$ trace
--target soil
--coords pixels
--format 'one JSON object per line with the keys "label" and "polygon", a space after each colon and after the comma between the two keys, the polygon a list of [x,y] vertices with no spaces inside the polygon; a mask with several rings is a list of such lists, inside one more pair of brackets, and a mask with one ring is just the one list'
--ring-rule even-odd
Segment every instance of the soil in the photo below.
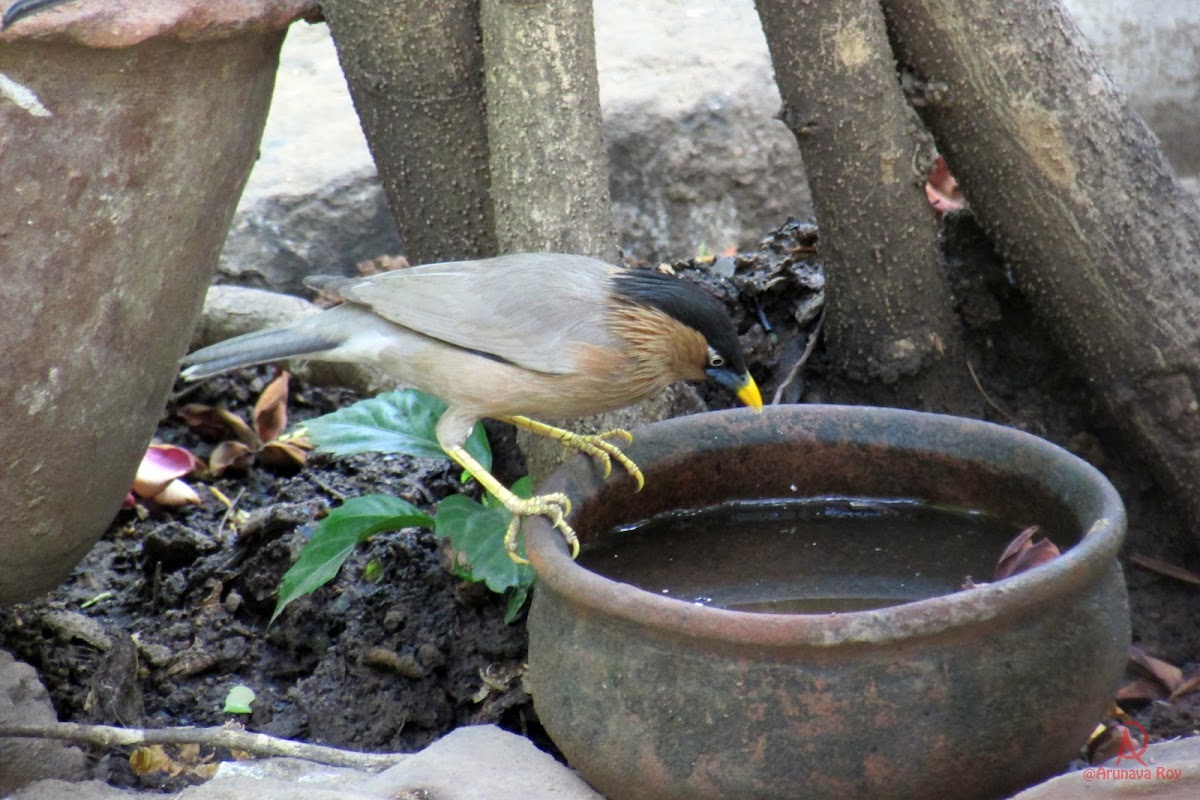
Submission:
{"label": "soil", "polygon": [[[261,468],[203,483],[217,488],[250,517],[238,524],[204,487],[201,507],[121,512],[101,542],[58,590],[39,601],[0,609],[0,645],[39,670],[61,720],[132,726],[219,725],[238,718],[250,731],[369,751],[415,751],[458,726],[492,721],[553,752],[521,683],[526,640],[523,618],[504,623],[505,599],[451,576],[441,544],[430,532],[413,529],[376,535],[354,553],[333,582],[291,605],[269,626],[278,584],[323,511],[349,497],[372,492],[390,492],[430,511],[442,497],[465,490],[450,462],[372,455],[339,458],[317,455],[292,475]],[[1083,381],[1062,368],[1067,361],[1045,337],[968,217],[946,224],[945,248],[988,419],[1039,434],[1086,458],[1110,476],[1128,505],[1131,525],[1126,550],[1197,571],[1200,564],[1192,538],[1146,470],[1092,403]],[[824,279],[815,257],[816,229],[791,221],[766,239],[758,252],[705,265],[676,265],[685,278],[702,281],[726,301],[735,316],[754,372],[769,403],[801,355],[822,309]],[[1193,586],[1126,564],[1136,644],[1191,673],[1198,665],[1200,592]],[[192,386],[178,385],[156,438],[184,445],[204,459],[214,446],[184,427],[174,411],[181,403],[206,402],[246,415],[273,371],[260,367]],[[1200,692],[1168,702],[1127,704],[1154,740],[1198,733]],[[781,390],[782,402],[817,402],[855,390],[829,372],[819,343],[804,370]],[[94,752],[92,775],[115,785],[176,790],[191,777],[133,773],[124,749]],[[289,409],[293,423],[342,407],[356,399],[350,392],[293,383]],[[511,482],[523,469],[508,432],[491,427],[500,477]],[[257,694],[250,716],[223,713],[225,696],[238,683]],[[733,404],[719,391],[703,390],[712,408]]]}

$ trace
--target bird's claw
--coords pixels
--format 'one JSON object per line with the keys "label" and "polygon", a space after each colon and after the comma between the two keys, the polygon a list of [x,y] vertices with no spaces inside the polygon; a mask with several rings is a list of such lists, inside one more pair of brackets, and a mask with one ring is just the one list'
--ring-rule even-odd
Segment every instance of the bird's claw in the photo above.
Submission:
{"label": "bird's claw", "polygon": [[645,485],[644,475],[635,462],[626,455],[618,444],[608,441],[609,437],[623,439],[625,445],[632,444],[633,435],[624,429],[614,429],[597,434],[589,435],[573,434],[573,438],[565,443],[570,446],[596,459],[602,466],[603,478],[607,479],[611,475],[612,461],[616,460],[634,479],[637,485],[636,491],[640,491]]}
{"label": "bird's claw", "polygon": [[558,529],[571,548],[573,558],[577,558],[580,550],[579,541],[573,529],[564,519],[571,511],[571,500],[563,493],[554,493],[526,498],[508,509],[514,514],[505,534],[504,545],[510,559],[519,564],[530,563],[518,551],[518,536],[522,518],[530,516],[546,516],[553,526]]}

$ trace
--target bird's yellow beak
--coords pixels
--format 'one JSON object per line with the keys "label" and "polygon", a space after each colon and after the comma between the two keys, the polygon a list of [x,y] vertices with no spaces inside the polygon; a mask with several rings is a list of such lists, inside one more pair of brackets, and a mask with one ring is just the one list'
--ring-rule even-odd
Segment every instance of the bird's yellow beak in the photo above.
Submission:
{"label": "bird's yellow beak", "polygon": [[751,375],[747,372],[741,385],[737,388],[736,393],[737,398],[747,406],[761,413],[763,406],[762,399],[759,388]]}

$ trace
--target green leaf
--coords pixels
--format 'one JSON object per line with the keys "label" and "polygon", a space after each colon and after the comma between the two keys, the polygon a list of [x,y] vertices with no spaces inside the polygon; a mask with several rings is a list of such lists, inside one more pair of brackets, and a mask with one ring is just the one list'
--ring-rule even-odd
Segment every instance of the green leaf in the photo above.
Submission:
{"label": "green leaf", "polygon": [[376,558],[368,561],[363,570],[363,579],[373,583],[377,583],[381,581],[383,577],[383,565],[380,559]]}
{"label": "green leaf", "polygon": [[510,588],[507,594],[507,603],[505,616],[504,620],[506,624],[512,624],[526,604],[530,595],[531,586],[519,586]]}
{"label": "green leaf", "polygon": [[223,711],[225,713],[248,714],[252,712],[250,705],[254,701],[256,696],[254,692],[250,687],[240,684],[232,687],[229,691],[225,700]]}
{"label": "green leaf", "polygon": [[503,509],[490,509],[465,496],[455,495],[442,500],[437,509],[435,533],[439,538],[448,538],[455,549],[464,555],[467,563],[467,573],[462,577],[479,582],[485,582],[489,589],[497,593],[503,593],[511,587],[527,587],[533,584],[536,575],[530,566],[515,563],[508,555],[502,541],[512,514]]}
{"label": "green leaf", "polygon": [[344,562],[358,544],[376,533],[415,526],[434,527],[434,519],[406,501],[387,495],[373,494],[347,500],[343,505],[331,511],[320,523],[310,540],[304,545],[296,562],[284,576],[281,583],[277,605],[271,617],[272,623],[290,602],[312,592],[335,577]]}
{"label": "green leaf", "polygon": [[[365,452],[399,453],[418,457],[447,458],[436,438],[436,426],[447,406],[442,400],[415,389],[405,389],[362,400],[346,408],[305,422],[309,437],[318,451],[339,455],[347,455]],[[482,424],[476,424],[465,446],[468,452],[487,469],[491,468],[491,453]]]}

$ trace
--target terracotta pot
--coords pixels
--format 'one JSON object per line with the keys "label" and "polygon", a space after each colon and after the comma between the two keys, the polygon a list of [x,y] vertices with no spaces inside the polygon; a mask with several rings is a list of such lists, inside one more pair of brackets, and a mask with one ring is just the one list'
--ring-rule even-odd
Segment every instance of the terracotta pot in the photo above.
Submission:
{"label": "terracotta pot", "polygon": [[29,598],[58,584],[104,531],[119,507],[157,421],[210,280],[236,204],[258,148],[286,26],[316,3],[279,0],[92,0],[60,6],[19,21],[0,36],[0,308],[0,349],[0,449],[6,462],[0,478],[0,604]]}
{"label": "terracotta pot", "polygon": [[1115,490],[1094,468],[1057,447],[1018,431],[972,420],[866,407],[785,406],[758,415],[746,410],[697,415],[640,429],[628,453],[646,472],[646,489],[634,494],[629,479],[602,480],[586,458],[572,459],[538,489],[565,492],[577,503],[571,519],[585,546],[607,530],[671,509],[703,507],[739,499],[836,495],[915,498],[1046,523],[1049,530],[1082,538],[1060,557],[1023,574],[982,587],[881,609],[822,615],[754,614],[693,605],[608,580],[571,561],[561,537],[540,519],[526,524],[528,554],[540,577],[529,618],[529,682],[539,717],[572,766],[609,798],[980,798],[1004,796],[1064,768],[1107,708],[1122,671],[1130,635],[1126,592],[1116,556],[1125,532],[1125,513]]}

